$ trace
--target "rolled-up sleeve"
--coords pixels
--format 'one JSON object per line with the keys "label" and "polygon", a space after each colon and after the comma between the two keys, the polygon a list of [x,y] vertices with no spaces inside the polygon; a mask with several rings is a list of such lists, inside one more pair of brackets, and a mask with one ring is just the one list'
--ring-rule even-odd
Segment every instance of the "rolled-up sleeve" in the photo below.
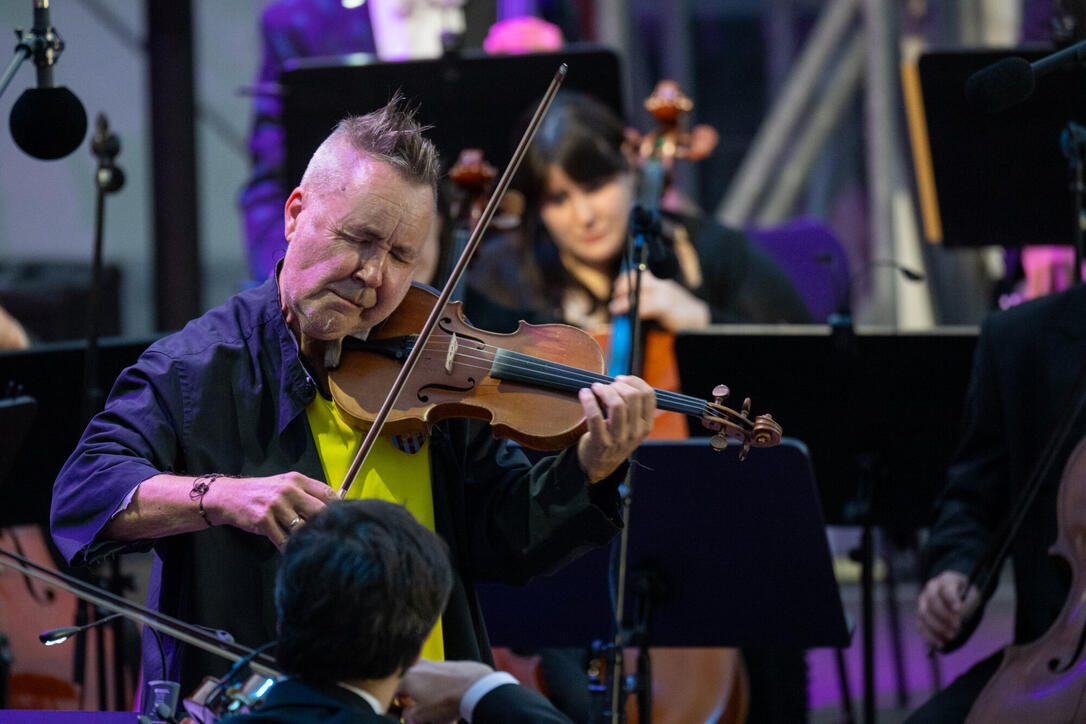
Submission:
{"label": "rolled-up sleeve", "polygon": [[184,421],[184,373],[172,360],[160,352],[147,351],[135,365],[125,370],[114,385],[104,410],[91,420],[75,450],[66,462],[54,484],[50,521],[54,542],[70,563],[87,562],[124,549],[147,549],[151,541],[124,543],[96,540],[103,529],[141,482],[163,472],[173,472],[179,469]]}

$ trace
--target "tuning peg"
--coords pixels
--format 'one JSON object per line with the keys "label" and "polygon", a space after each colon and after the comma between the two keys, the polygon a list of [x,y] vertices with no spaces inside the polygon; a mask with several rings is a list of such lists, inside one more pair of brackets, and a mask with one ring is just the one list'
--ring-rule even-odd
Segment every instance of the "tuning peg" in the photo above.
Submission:
{"label": "tuning peg", "polygon": [[729,388],[725,385],[717,385],[712,392],[715,404],[720,405],[729,396],[730,392]]}
{"label": "tuning peg", "polygon": [[713,450],[717,452],[720,452],[726,449],[728,445],[728,440],[723,431],[721,431],[712,436],[710,440],[710,444]]}
{"label": "tuning peg", "polygon": [[747,398],[745,398],[741,407],[741,414],[744,418],[748,417],[751,407],[751,400],[748,396]]}

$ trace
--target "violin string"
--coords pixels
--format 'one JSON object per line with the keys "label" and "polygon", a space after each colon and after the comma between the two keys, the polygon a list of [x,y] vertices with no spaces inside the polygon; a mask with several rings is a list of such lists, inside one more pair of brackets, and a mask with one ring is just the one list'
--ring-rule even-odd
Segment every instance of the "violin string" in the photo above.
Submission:
{"label": "violin string", "polygon": [[[567,387],[567,382],[579,382],[580,386],[587,387],[594,382],[608,383],[614,381],[611,377],[532,356],[489,345],[483,346],[506,352],[506,356],[516,362],[505,364],[506,369],[517,371],[534,378],[540,383],[552,386]],[[707,403],[701,399],[669,391],[656,389],[657,399],[676,411],[699,417],[711,413],[711,409]],[[496,355],[478,354],[472,355],[459,349],[454,355],[458,363],[468,367],[488,371]],[[428,345],[426,351],[440,353],[444,351],[444,345],[432,346]],[[485,363],[474,365],[464,362],[465,359],[479,360]]]}
{"label": "violin string", "polygon": [[[454,355],[458,362],[473,368],[488,371],[498,352],[504,351],[511,360],[517,360],[512,364],[505,364],[506,368],[534,376],[542,384],[564,383],[568,381],[576,381],[587,387],[593,382],[610,383],[614,378],[599,374],[491,345],[484,344],[482,351],[473,347],[474,351],[487,353],[490,349],[495,349],[495,354],[470,354],[459,349]],[[699,417],[708,414],[712,414],[712,410],[706,402],[698,398],[664,390],[656,390],[658,400],[681,412]],[[427,351],[441,354],[447,345],[439,344],[435,348],[432,344],[427,346]],[[480,360],[487,364],[473,365],[461,361],[465,359],[473,359]]]}
{"label": "violin string", "polygon": [[[610,383],[614,379],[606,375],[589,371],[506,349],[494,345],[483,343],[481,348],[469,347],[471,353],[460,349],[453,355],[459,365],[490,372],[498,352],[504,351],[510,362],[505,365],[508,369],[520,372],[535,378],[542,384],[566,386],[566,382],[576,382],[587,388],[592,382]],[[713,414],[713,410],[707,402],[698,398],[669,391],[656,389],[657,400],[675,411],[698,417]],[[441,341],[451,336],[446,333],[435,333],[426,347],[426,351],[439,354],[445,351],[448,343]],[[463,360],[476,360],[481,364],[472,364]]]}

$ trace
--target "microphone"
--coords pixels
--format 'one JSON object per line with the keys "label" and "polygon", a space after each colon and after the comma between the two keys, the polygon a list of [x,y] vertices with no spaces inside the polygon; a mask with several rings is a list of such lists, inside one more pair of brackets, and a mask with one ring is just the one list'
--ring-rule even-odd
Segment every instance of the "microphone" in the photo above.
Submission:
{"label": "microphone", "polygon": [[679,266],[677,257],[668,240],[663,237],[661,219],[658,211],[646,207],[640,202],[636,202],[631,211],[631,227],[635,234],[640,233],[644,235],[647,248],[646,261],[647,268],[659,279],[671,279],[677,276],[679,272]]}
{"label": "microphone", "polygon": [[974,73],[966,82],[965,95],[967,100],[975,109],[990,113],[1001,111],[1029,98],[1034,91],[1036,80],[1066,65],[1083,61],[1086,57],[1086,41],[1082,41],[1069,47],[1044,57],[1032,63],[1020,57],[1005,58]]}
{"label": "microphone", "polygon": [[68,155],[78,147],[87,133],[87,117],[82,103],[68,88],[54,85],[53,67],[64,47],[64,41],[50,23],[49,0],[34,0],[33,27],[28,33],[22,33],[16,51],[24,53],[24,59],[32,56],[37,70],[37,86],[24,91],[12,108],[8,126],[16,143],[26,154],[48,161]]}
{"label": "microphone", "polygon": [[665,180],[665,173],[662,165],[658,162],[647,164],[643,172],[638,199],[631,210],[630,221],[632,234],[643,235],[647,247],[646,264],[649,270],[659,279],[671,279],[677,276],[679,272],[678,260],[668,240],[664,239],[658,206]]}
{"label": "microphone", "polygon": [[[888,267],[896,271],[905,279],[912,282],[920,282],[926,279],[924,274],[892,259],[874,259],[853,272],[842,285],[836,276],[831,277],[837,311],[831,315],[830,324],[851,324],[852,313],[851,306],[852,289],[859,278],[868,275],[878,267]],[[836,266],[839,262],[838,256],[830,252],[821,252],[814,255],[814,261],[818,264],[826,266]]]}

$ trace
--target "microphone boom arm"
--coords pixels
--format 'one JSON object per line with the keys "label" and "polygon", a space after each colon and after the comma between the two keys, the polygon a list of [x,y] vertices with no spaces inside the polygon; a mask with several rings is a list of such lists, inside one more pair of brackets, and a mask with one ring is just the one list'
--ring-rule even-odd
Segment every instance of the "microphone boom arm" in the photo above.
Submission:
{"label": "microphone boom arm", "polygon": [[16,30],[16,34],[20,41],[15,49],[15,55],[0,78],[0,96],[2,96],[4,91],[23,62],[31,57],[32,53],[31,47],[27,45],[24,39],[24,33],[20,30]]}
{"label": "microphone boom arm", "polygon": [[15,31],[18,42],[15,49],[15,56],[0,79],[0,96],[22,63],[32,57],[37,68],[37,84],[39,88],[52,87],[54,83],[52,67],[65,47],[64,40],[50,23],[48,1],[34,0],[34,26],[28,31],[24,31],[20,28]]}

